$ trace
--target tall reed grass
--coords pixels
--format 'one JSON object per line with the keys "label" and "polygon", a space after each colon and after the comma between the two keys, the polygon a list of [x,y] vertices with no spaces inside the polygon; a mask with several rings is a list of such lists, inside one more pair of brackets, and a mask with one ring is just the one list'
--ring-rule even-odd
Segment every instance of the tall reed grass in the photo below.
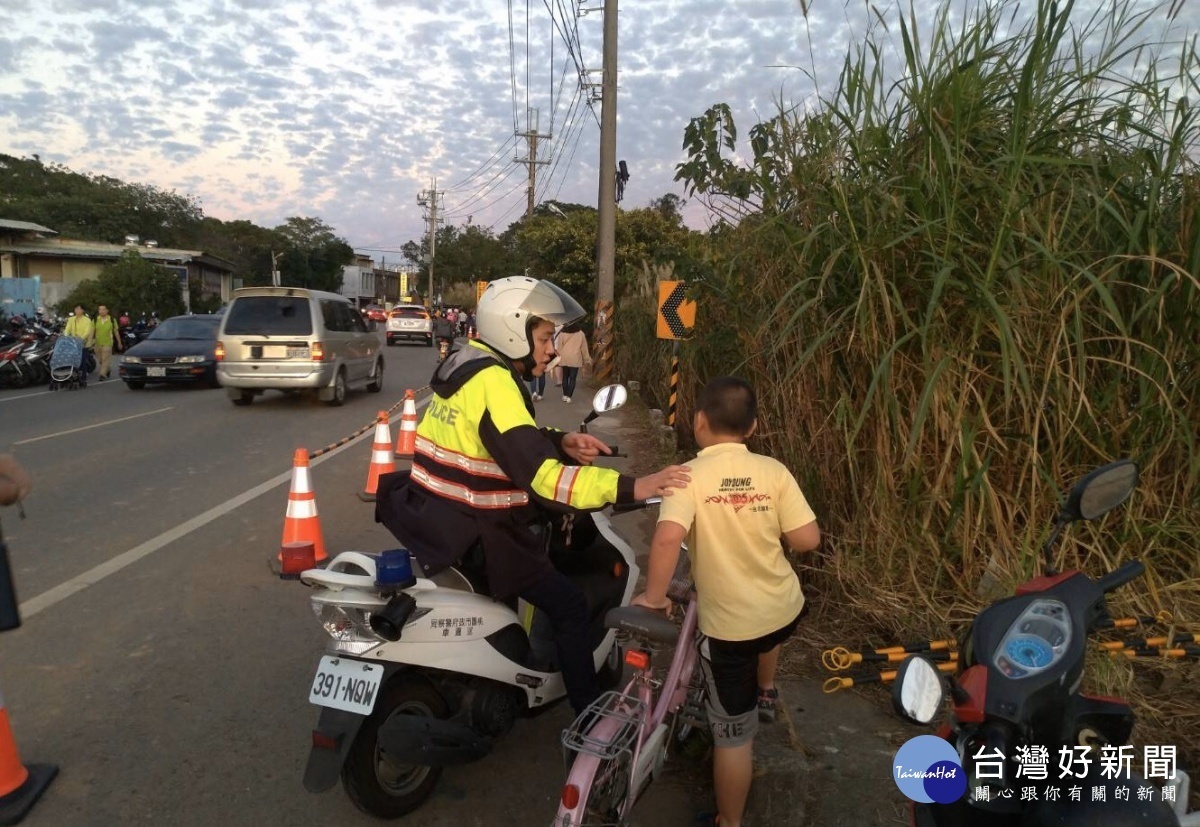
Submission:
{"label": "tall reed grass", "polygon": [[[956,24],[945,4],[932,23],[918,25],[914,11],[893,26],[903,63],[896,81],[884,61],[890,47],[879,27],[847,56],[836,89],[809,111],[786,110],[749,131],[752,159],[740,164],[728,158],[737,136],[727,107],[715,106],[688,126],[680,178],[731,222],[713,237],[711,277],[693,287],[699,301],[698,336],[683,348],[685,413],[698,385],[715,375],[734,371],[752,380],[760,392],[762,448],[795,468],[818,512],[827,539],[820,590],[867,629],[901,639],[958,630],[983,604],[1037,571],[1040,548],[1068,485],[1095,466],[1127,455],[1141,463],[1141,486],[1126,507],[1094,524],[1075,526],[1055,553],[1055,564],[1099,574],[1132,557],[1148,563],[1148,574],[1112,599],[1115,613],[1169,610],[1186,627],[1200,632],[1200,283],[1200,194],[1196,41],[1146,38],[1151,26],[1179,10],[1118,1],[1087,19],[1069,2],[1042,1],[1024,18],[1014,4],[986,4]],[[1152,728],[1198,721],[1200,697],[1171,695],[1140,705]],[[626,372],[661,370],[663,349],[641,346],[623,356]],[[642,296],[622,316],[646,313]],[[1108,681],[1128,671],[1099,670]]]}

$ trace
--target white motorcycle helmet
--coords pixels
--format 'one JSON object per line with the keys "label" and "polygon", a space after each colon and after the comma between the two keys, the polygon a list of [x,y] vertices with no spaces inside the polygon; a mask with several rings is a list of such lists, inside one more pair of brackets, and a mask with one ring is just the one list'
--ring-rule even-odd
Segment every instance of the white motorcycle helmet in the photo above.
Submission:
{"label": "white motorcycle helmet", "polygon": [[533,317],[564,325],[582,318],[585,311],[571,296],[551,282],[524,276],[513,276],[489,282],[479,302],[476,314],[476,328],[481,341],[510,359],[519,360],[531,355],[532,350],[529,335],[529,323]]}

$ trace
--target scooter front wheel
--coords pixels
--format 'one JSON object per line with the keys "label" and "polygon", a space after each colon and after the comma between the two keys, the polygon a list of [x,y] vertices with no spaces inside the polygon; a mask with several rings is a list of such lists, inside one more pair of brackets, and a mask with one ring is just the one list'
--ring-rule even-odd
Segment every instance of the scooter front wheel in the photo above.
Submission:
{"label": "scooter front wheel", "polygon": [[395,715],[422,715],[441,719],[449,715],[446,703],[430,682],[420,676],[400,675],[390,680],[382,689],[379,700],[370,716],[364,721],[349,751],[342,772],[343,787],[351,801],[361,810],[377,817],[390,819],[401,817],[421,806],[431,795],[442,773],[442,768],[406,763],[403,755],[390,755],[378,744],[379,729]]}

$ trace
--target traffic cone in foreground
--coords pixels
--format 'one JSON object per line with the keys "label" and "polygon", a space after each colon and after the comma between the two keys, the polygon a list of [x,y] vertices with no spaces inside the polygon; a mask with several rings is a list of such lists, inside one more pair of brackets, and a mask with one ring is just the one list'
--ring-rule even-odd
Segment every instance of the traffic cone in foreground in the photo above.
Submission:
{"label": "traffic cone in foreground", "polygon": [[308,451],[302,448],[295,451],[293,473],[288,500],[280,552],[277,559],[282,566],[283,547],[290,543],[301,542],[312,542],[315,548],[315,561],[318,565],[327,559],[320,526],[316,504],[310,476]]}
{"label": "traffic cone in foreground", "polygon": [[383,474],[392,473],[395,469],[391,449],[390,429],[387,411],[379,411],[378,416],[365,490],[357,495],[365,502],[374,502],[376,498],[379,477]]}
{"label": "traffic cone in foreground", "polygon": [[17,824],[24,818],[57,774],[59,768],[55,765],[39,764],[21,765],[7,712],[3,705],[3,699],[0,695],[0,824]]}
{"label": "traffic cone in foreground", "polygon": [[409,388],[406,392],[403,405],[398,438],[394,453],[395,457],[410,459],[414,456],[417,426],[417,416],[413,391]]}

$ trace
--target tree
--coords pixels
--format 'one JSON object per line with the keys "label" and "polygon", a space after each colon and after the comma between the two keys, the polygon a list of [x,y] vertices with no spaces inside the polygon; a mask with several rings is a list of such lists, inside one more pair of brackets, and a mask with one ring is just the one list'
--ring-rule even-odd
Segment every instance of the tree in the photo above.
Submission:
{"label": "tree", "polygon": [[[436,254],[434,259],[435,291],[445,293],[449,285],[486,281],[520,272],[522,268],[517,266],[505,237],[497,238],[490,229],[474,225],[459,227],[451,225],[439,228],[436,240]],[[418,266],[412,282],[421,294],[427,291],[429,268],[426,258],[429,248],[427,237],[418,242],[412,239],[401,246],[402,253],[407,261]]]}
{"label": "tree", "polygon": [[99,304],[106,304],[115,315],[126,311],[135,318],[157,313],[160,318],[181,314],[185,309],[179,279],[175,274],[141,257],[136,250],[128,250],[115,262],[104,267],[96,279],[88,279],[80,283],[58,306],[59,313],[67,314],[77,305],[81,305],[91,314]]}
{"label": "tree", "polygon": [[234,266],[234,275],[241,278],[246,286],[270,285],[271,281],[271,252],[284,249],[284,242],[277,232],[245,220],[224,221],[206,216],[201,222],[197,233],[196,246],[200,249],[231,262]]}
{"label": "tree", "polygon": [[0,154],[0,209],[10,217],[45,225],[65,236],[120,244],[126,235],[136,235],[143,240],[154,239],[164,246],[186,246],[192,243],[202,217],[199,202],[194,198],[146,184],[129,184],[112,177],[78,173],[58,164],[44,165],[38,157],[27,159]]}
{"label": "tree", "polygon": [[294,216],[286,219],[285,224],[275,227],[274,231],[283,242],[284,249],[279,267],[282,283],[335,292],[341,287],[341,267],[354,259],[354,251],[344,240],[335,235],[332,228],[320,219]]}

